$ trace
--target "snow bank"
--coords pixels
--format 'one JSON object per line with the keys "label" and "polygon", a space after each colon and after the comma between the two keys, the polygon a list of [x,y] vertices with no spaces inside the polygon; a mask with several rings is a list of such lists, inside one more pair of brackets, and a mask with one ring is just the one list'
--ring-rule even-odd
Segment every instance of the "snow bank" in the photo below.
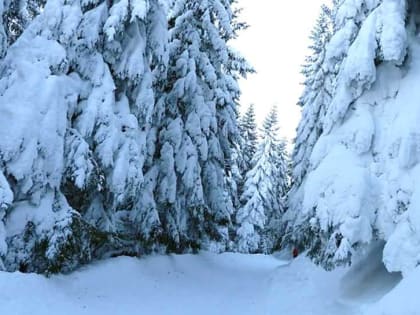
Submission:
{"label": "snow bank", "polygon": [[384,245],[384,242],[377,242],[372,245],[364,254],[354,258],[355,261],[350,269],[341,280],[341,301],[352,304],[366,304],[375,303],[381,299],[386,294],[392,290],[401,280],[401,273],[389,273],[386,269],[384,264],[382,261],[382,253]]}
{"label": "snow bank", "polygon": [[408,275],[399,283],[397,287],[386,295],[377,303],[372,306],[366,308],[364,315],[416,315],[420,313],[420,300],[418,297],[418,288],[420,281],[420,268],[417,268]]}
{"label": "snow bank", "polygon": [[401,279],[400,274],[389,274],[380,258],[384,242],[372,246],[370,250],[355,259],[354,265],[349,269],[340,267],[330,273],[315,265],[303,255],[290,262],[290,252],[286,251],[273,256],[224,253],[220,255],[204,252],[198,255],[185,255],[157,256],[141,259],[125,257],[114,258],[92,264],[69,275],[60,275],[49,278],[34,274],[0,272],[0,314],[15,315],[44,315],[49,314],[72,315],[124,315],[131,314],[154,315],[307,315],[401,315],[419,314],[420,302],[417,297],[416,289],[420,280],[420,268],[416,269],[398,284]]}

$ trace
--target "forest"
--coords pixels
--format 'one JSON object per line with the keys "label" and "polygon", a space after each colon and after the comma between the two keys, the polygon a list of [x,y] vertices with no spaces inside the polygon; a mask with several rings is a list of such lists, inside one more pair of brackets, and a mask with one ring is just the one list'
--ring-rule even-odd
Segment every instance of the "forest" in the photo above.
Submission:
{"label": "forest", "polygon": [[[161,266],[163,274],[169,270],[165,259],[174,259],[191,272],[214,277],[199,269],[208,263],[226,265],[241,276],[259,280],[257,285],[267,289],[260,276],[250,277],[257,268],[280,293],[297,281],[310,281],[308,286],[332,284],[325,290],[333,296],[339,283],[349,298],[372,281],[377,284],[366,294],[378,312],[371,311],[361,297],[357,301],[357,310],[342,297],[318,296],[310,307],[321,311],[281,309],[282,296],[266,295],[281,303],[274,308],[281,314],[420,314],[419,301],[412,309],[399,308],[417,300],[412,294],[420,277],[420,191],[417,184],[420,173],[420,89],[420,3],[415,0],[334,0],[322,6],[309,38],[309,53],[300,70],[304,78],[302,96],[296,101],[303,114],[292,145],[281,132],[278,107],[267,104],[242,104],[240,82],[256,70],[232,44],[250,26],[241,17],[241,0],[0,0],[0,289],[0,309],[7,314],[26,314],[24,308],[19,311],[1,291],[14,291],[6,283],[25,286],[26,281],[58,281],[82,273],[89,284],[95,283],[94,269],[117,278],[119,270],[127,267],[127,281],[137,267],[146,278],[150,274],[138,266]],[[238,303],[238,314],[277,314],[268,310],[245,308],[245,302]],[[272,108],[261,123],[255,116],[260,106]],[[173,311],[152,311],[145,308],[143,314],[179,314]],[[68,306],[68,314],[86,313]],[[236,314],[232,311],[208,311],[212,314]],[[291,299],[308,294],[297,289]],[[109,314],[132,314],[129,309]],[[219,279],[231,279],[227,270]],[[140,290],[134,283],[131,291]],[[38,314],[49,314],[48,308]],[[93,311],[85,314],[106,314]]]}

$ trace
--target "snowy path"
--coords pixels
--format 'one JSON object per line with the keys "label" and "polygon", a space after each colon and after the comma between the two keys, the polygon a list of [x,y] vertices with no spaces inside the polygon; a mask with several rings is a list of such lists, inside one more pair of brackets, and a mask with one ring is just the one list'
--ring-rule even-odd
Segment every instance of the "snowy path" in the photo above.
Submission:
{"label": "snowy path", "polygon": [[195,256],[190,255],[178,256],[159,256],[142,259],[122,257],[97,263],[67,276],[56,276],[49,279],[36,275],[0,273],[0,314],[21,315],[25,314],[38,315],[56,314],[61,315],[112,315],[140,314],[145,315],[236,315],[279,315],[288,314],[307,315],[349,315],[358,314],[359,305],[355,303],[351,306],[339,302],[340,294],[339,283],[344,271],[340,270],[329,273],[315,266],[306,258],[298,258],[290,264],[270,256],[230,254],[217,255],[205,253]]}

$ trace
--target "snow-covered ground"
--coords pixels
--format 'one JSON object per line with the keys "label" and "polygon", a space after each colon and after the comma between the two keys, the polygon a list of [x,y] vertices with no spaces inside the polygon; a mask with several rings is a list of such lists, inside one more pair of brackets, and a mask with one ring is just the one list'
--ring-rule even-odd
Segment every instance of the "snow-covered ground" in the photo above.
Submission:
{"label": "snow-covered ground", "polygon": [[[61,275],[48,278],[36,274],[0,273],[0,314],[11,315],[45,315],[49,314],[60,315],[124,315],[128,314],[161,315],[234,315],[305,314],[334,315],[361,314],[364,309],[373,314],[400,314],[393,312],[383,313],[395,294],[399,296],[408,284],[402,283],[379,303],[374,304],[400,280],[396,277],[389,277],[381,268],[374,264],[354,266],[350,271],[343,269],[327,272],[315,266],[306,257],[299,257],[291,262],[278,256],[200,253],[200,255],[158,256],[141,259],[123,257],[111,259],[91,265],[69,275]],[[414,312],[404,314],[419,314]]]}

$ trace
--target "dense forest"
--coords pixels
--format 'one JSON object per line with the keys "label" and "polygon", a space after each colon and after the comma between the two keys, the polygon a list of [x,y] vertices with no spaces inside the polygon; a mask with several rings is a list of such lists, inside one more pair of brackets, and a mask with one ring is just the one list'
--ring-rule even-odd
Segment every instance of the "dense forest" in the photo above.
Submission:
{"label": "dense forest", "polygon": [[269,253],[280,246],[280,218],[285,209],[285,196],[288,183],[285,144],[278,133],[278,117],[274,107],[258,133],[253,106],[241,117],[239,113],[239,78],[254,70],[229,44],[246,25],[238,20],[239,10],[233,0],[119,1],[50,0],[46,1],[0,1],[0,268],[10,271],[53,273],[70,271],[94,259],[120,255],[142,256],[151,253],[186,253],[201,250]]}
{"label": "dense forest", "polygon": [[409,272],[420,263],[419,175],[420,147],[418,92],[420,43],[420,4],[414,0],[335,0],[323,7],[310,36],[310,52],[302,68],[304,89],[298,105],[302,107],[302,115],[290,160],[286,143],[281,134],[277,109],[273,107],[261,125],[257,123],[255,108],[272,104],[240,105],[239,80],[255,70],[230,44],[248,27],[240,18],[240,4],[235,0],[9,0],[0,0],[0,264],[1,270],[46,273],[68,272],[93,260],[122,255],[142,256],[154,253],[195,253],[199,251],[255,253],[270,254],[279,249],[292,248],[308,254],[314,262],[329,270],[341,265],[348,265],[374,243],[382,243],[380,254],[388,271]]}

